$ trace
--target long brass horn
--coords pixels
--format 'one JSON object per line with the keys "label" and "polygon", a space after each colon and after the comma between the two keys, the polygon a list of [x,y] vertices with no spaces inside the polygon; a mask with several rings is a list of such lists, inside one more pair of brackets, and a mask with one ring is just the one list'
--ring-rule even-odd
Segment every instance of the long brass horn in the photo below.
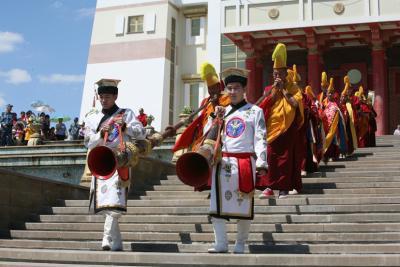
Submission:
{"label": "long brass horn", "polygon": [[221,130],[223,126],[223,120],[219,117],[215,118],[211,127],[205,139],[201,145],[196,152],[188,152],[184,154],[177,160],[176,165],[176,172],[179,179],[185,184],[195,187],[199,187],[207,183],[211,173],[211,168],[215,163],[219,148]]}
{"label": "long brass horn", "polygon": [[[121,127],[118,127],[120,142],[119,147],[114,149],[108,147],[104,145],[98,146],[94,148],[89,152],[87,160],[88,160],[88,166],[92,174],[97,178],[106,180],[113,176],[113,175],[117,169],[125,167],[133,167],[138,163],[139,159],[139,155],[146,155],[150,152],[151,148],[150,142],[147,140],[140,140],[133,142],[123,142],[122,136]],[[108,138],[108,134],[106,131],[104,138],[104,144]]]}

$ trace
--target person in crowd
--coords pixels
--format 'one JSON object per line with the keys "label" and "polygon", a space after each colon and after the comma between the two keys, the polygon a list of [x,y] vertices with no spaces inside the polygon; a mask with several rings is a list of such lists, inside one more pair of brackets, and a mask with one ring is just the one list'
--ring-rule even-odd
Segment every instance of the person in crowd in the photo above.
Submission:
{"label": "person in crowd", "polygon": [[147,114],[144,113],[144,109],[142,108],[140,108],[139,111],[139,116],[138,114],[137,119],[141,122],[143,126],[147,126]]}
{"label": "person in crowd", "polygon": [[82,122],[82,125],[81,123],[78,136],[78,140],[83,140],[85,135],[85,122]]}
{"label": "person in crowd", "polygon": [[66,126],[63,122],[63,118],[61,117],[59,117],[58,120],[58,122],[55,127],[55,131],[56,139],[59,140],[65,140],[66,136]]}
{"label": "person in crowd", "polygon": [[13,126],[17,116],[16,113],[12,112],[13,105],[9,104],[6,107],[6,109],[4,113],[3,111],[0,117],[0,125],[1,129],[0,144],[2,146],[12,146],[13,144],[12,132]]}
{"label": "person in crowd", "polygon": [[76,117],[75,117],[73,122],[70,126],[69,130],[69,134],[71,138],[71,140],[78,140],[79,132],[80,128],[81,128],[78,122],[79,119]]}
{"label": "person in crowd", "polygon": [[13,134],[15,142],[15,145],[20,146],[25,144],[24,140],[25,132],[25,126],[22,120],[18,120],[14,126],[13,129]]}

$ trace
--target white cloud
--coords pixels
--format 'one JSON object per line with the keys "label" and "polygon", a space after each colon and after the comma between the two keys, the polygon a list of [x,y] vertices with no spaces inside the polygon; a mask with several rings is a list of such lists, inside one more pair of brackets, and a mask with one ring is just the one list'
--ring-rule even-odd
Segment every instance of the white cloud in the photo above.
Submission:
{"label": "white cloud", "polygon": [[55,1],[52,3],[52,7],[57,8],[61,8],[63,6],[63,2],[61,1]]}
{"label": "white cloud", "polygon": [[90,18],[94,16],[95,12],[95,8],[82,8],[76,11],[78,15],[78,18],[85,18],[89,17]]}
{"label": "white cloud", "polygon": [[0,77],[5,77],[5,82],[8,83],[16,85],[23,83],[27,83],[31,81],[32,79],[30,74],[25,70],[15,68],[17,69],[12,69],[8,71],[0,71]]}
{"label": "white cloud", "polygon": [[84,75],[77,75],[59,74],[53,74],[49,75],[41,75],[38,77],[41,83],[74,83],[83,82],[85,77]]}
{"label": "white cloud", "polygon": [[5,105],[6,101],[3,97],[4,96],[0,94],[0,107],[3,107]]}
{"label": "white cloud", "polygon": [[0,53],[5,53],[14,51],[16,45],[23,42],[25,40],[24,39],[22,35],[18,33],[8,32],[0,32]]}

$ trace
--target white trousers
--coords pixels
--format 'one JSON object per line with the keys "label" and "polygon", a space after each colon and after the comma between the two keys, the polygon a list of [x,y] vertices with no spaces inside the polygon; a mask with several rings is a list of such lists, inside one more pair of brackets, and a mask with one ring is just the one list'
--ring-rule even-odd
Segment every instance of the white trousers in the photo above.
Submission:
{"label": "white trousers", "polygon": [[123,248],[121,234],[120,232],[118,219],[121,217],[121,214],[117,212],[105,210],[106,211],[102,211],[105,217],[105,218],[102,247],[105,250],[111,250],[115,251],[124,249]]}

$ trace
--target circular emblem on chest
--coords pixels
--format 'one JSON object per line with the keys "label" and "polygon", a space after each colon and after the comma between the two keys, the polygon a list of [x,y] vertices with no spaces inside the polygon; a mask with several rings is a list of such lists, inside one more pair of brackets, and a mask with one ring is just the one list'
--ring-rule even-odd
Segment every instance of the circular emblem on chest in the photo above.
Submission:
{"label": "circular emblem on chest", "polygon": [[229,120],[226,126],[226,135],[232,138],[236,138],[240,136],[244,131],[246,127],[245,122],[240,118],[238,118],[236,117]]}
{"label": "circular emblem on chest", "polygon": [[103,185],[101,188],[101,191],[103,194],[107,192],[107,185]]}

